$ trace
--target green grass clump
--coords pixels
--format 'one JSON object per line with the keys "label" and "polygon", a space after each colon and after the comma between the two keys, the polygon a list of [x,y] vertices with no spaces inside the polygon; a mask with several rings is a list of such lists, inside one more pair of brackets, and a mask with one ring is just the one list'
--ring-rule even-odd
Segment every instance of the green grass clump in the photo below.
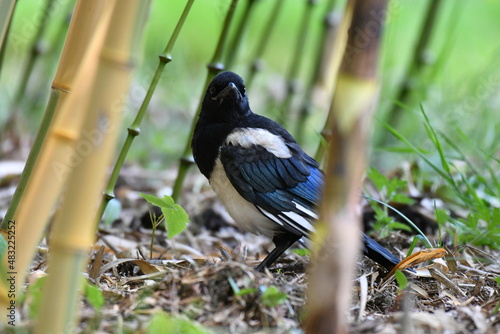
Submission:
{"label": "green grass clump", "polygon": [[[386,124],[386,128],[430,169],[431,173],[426,173],[424,177],[429,177],[432,181],[426,183],[440,183],[439,187],[434,186],[435,189],[442,189],[437,195],[442,195],[450,210],[436,210],[437,220],[440,228],[446,230],[460,244],[468,244],[476,246],[486,246],[496,249],[500,249],[500,186],[497,169],[499,160],[493,155],[480,149],[464,134],[459,129],[455,128],[456,137],[463,138],[460,142],[452,140],[443,132],[435,129],[425,110],[421,107],[421,113],[423,120],[423,126],[432,145],[432,150],[423,150],[411,142],[395,129]],[[472,147],[478,155],[473,160],[471,155],[464,152],[466,146]],[[455,212],[466,212],[465,217]],[[399,181],[394,181],[396,185]]]}

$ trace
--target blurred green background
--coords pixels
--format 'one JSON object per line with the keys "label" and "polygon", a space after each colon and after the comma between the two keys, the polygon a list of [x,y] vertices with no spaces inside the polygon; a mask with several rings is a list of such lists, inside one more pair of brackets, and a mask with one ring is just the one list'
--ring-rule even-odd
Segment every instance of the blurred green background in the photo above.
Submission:
{"label": "blurred green background", "polygon": [[[426,66],[410,82],[411,96],[396,128],[419,147],[432,152],[432,145],[422,124],[421,105],[437,130],[441,130],[473,156],[476,147],[495,155],[499,124],[497,110],[500,104],[500,71],[497,58],[500,54],[500,41],[497,37],[500,26],[500,0],[442,0],[430,46],[425,54]],[[128,161],[154,169],[167,169],[176,164],[188,135],[189,127],[203,89],[208,63],[212,57],[226,12],[230,4],[230,0],[196,0],[172,54],[173,60],[166,68],[142,126],[141,134],[132,147]],[[379,105],[377,109],[371,150],[372,165],[387,170],[412,157],[402,149],[402,144],[391,140],[382,124],[395,101],[395,95],[401,84],[423,23],[429,0],[394,0],[389,3],[380,67],[382,86]],[[269,45],[262,57],[265,62],[265,69],[258,74],[248,93],[253,111],[276,119],[277,111],[273,105],[283,97],[286,86],[285,82],[306,0],[285,0]],[[47,30],[42,39],[41,54],[37,60],[27,90],[19,107],[21,136],[28,138],[34,136],[46,103],[64,39],[68,13],[73,6],[74,0],[57,0],[50,12]],[[185,5],[185,0],[157,0],[152,2],[151,12],[127,107],[121,138],[125,139],[126,131],[141,103],[158,62],[158,56],[164,48]],[[18,2],[0,80],[0,120],[3,124],[8,116],[14,94],[29,52],[29,46],[37,29],[44,1],[32,0]],[[253,53],[275,0],[258,0],[241,44],[233,71],[245,76]],[[299,79],[299,90],[294,98],[292,114],[296,115],[309,74],[313,66],[317,36],[323,26],[326,1],[318,1],[307,43],[301,47],[303,54]],[[314,155],[327,110],[320,94],[314,113],[305,126],[307,137],[303,145],[308,153]],[[241,17],[246,0],[240,0],[232,28]],[[338,9],[342,8],[343,1],[339,1]],[[295,126],[290,125],[289,129],[292,133]]]}

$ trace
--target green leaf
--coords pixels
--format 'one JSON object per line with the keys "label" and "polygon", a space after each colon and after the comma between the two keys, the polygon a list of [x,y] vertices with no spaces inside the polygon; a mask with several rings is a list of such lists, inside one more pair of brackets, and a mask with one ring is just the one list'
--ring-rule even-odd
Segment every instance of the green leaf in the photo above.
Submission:
{"label": "green leaf", "polygon": [[255,288],[243,288],[245,289],[240,289],[238,293],[234,293],[236,294],[234,295],[241,296],[252,294],[257,292],[258,290]]}
{"label": "green leaf", "polygon": [[291,251],[301,256],[307,256],[311,255],[311,251],[305,248],[295,248],[297,249],[292,249]]}
{"label": "green leaf", "polygon": [[408,280],[404,273],[402,271],[398,270],[396,270],[395,273],[395,277],[398,284],[400,290],[404,290],[407,286],[408,284]]}
{"label": "green leaf", "polygon": [[103,296],[102,291],[96,286],[87,282],[85,286],[85,295],[88,301],[92,306],[96,312],[100,311],[105,302],[105,300]]}
{"label": "green leaf", "polygon": [[408,232],[412,232],[412,228],[406,224],[395,221],[392,221],[388,226],[390,230],[403,230]]}
{"label": "green leaf", "polygon": [[151,204],[159,207],[163,209],[163,208],[167,208],[171,207],[171,205],[163,199],[152,195],[141,193],[138,194],[145,199],[145,200]]}
{"label": "green leaf", "polygon": [[409,249],[406,256],[408,257],[409,256],[412,254],[417,244],[421,239],[420,240],[419,236],[414,236],[411,244],[410,245]]}
{"label": "green leaf", "polygon": [[391,202],[394,202],[402,204],[406,204],[410,205],[414,203],[415,203],[415,201],[414,199],[409,197],[404,194],[396,194],[391,198]]}
{"label": "green leaf", "polygon": [[165,218],[167,229],[168,238],[172,238],[180,233],[186,229],[187,224],[189,221],[189,217],[187,213],[179,204],[175,204],[173,199],[169,196],[164,196],[163,200],[170,205],[170,208],[162,208],[162,212]]}
{"label": "green leaf", "polygon": [[285,302],[287,298],[287,297],[286,293],[282,292],[276,287],[272,285],[268,287],[261,287],[261,291],[263,288],[264,290],[261,296],[262,301],[265,306],[270,307],[274,307],[279,305]]}
{"label": "green leaf", "polygon": [[394,202],[402,204],[406,204],[410,205],[414,203],[415,201],[411,198],[407,196],[404,194],[394,194],[396,195],[392,196],[391,201]]}
{"label": "green leaf", "polygon": [[194,321],[183,317],[173,317],[169,315],[164,312],[159,312],[152,317],[150,322],[146,331],[147,334],[166,333],[172,333],[195,334],[208,334],[211,332],[201,325]]}
{"label": "green leaf", "polygon": [[31,301],[29,305],[29,313],[31,319],[37,318],[38,313],[41,306],[41,296],[43,287],[45,283],[47,277],[43,276],[38,278],[34,283],[29,285],[27,293],[27,297]]}
{"label": "green leaf", "polygon": [[379,191],[383,189],[384,186],[388,184],[388,180],[386,176],[376,169],[372,167],[368,171],[367,175],[368,177],[374,184]]}
{"label": "green leaf", "polygon": [[151,195],[140,193],[138,194],[147,200],[150,204],[158,206],[161,210],[165,219],[166,226],[168,238],[171,238],[175,236],[184,231],[189,221],[189,217],[185,210],[179,205],[175,203],[172,197],[166,195],[162,198]]}
{"label": "green leaf", "polygon": [[442,226],[447,222],[449,221],[450,217],[447,211],[446,211],[442,209],[437,209],[436,207],[435,211],[436,219],[438,226]]}

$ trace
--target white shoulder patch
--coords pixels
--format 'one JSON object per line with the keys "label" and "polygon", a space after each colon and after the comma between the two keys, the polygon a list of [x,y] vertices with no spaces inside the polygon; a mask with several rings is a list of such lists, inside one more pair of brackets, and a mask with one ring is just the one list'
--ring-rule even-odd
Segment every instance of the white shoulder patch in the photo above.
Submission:
{"label": "white shoulder patch", "polygon": [[250,147],[254,145],[258,145],[264,147],[269,152],[280,158],[289,158],[292,156],[289,149],[281,136],[275,135],[264,129],[256,128],[238,128],[230,133],[226,140],[226,144],[238,145],[244,147]]}

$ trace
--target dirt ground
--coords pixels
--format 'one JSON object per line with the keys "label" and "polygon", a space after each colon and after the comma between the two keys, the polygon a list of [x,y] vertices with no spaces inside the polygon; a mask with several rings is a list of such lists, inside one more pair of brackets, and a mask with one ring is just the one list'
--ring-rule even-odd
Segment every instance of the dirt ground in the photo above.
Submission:
{"label": "dirt ground", "polygon": [[[105,303],[98,313],[85,296],[82,300],[80,330],[84,333],[104,333],[117,332],[118,325],[124,333],[145,332],[151,316],[161,310],[174,315],[189,317],[216,333],[234,332],[285,333],[297,331],[306,312],[307,269],[309,262],[308,255],[299,255],[302,251],[288,251],[268,272],[260,273],[252,269],[274,246],[264,237],[243,233],[237,229],[202,177],[193,171],[190,175],[181,203],[191,217],[186,231],[169,241],[164,230],[156,230],[151,249],[152,232],[147,203],[139,196],[138,192],[157,194],[170,192],[166,184],[171,184],[172,172],[158,173],[148,172],[131,166],[123,171],[116,194],[122,205],[119,218],[107,225],[101,224],[95,245],[89,254],[90,263],[85,276],[102,291]],[[418,275],[407,272],[408,285],[401,290],[395,279],[384,280],[386,271],[368,258],[360,257],[352,294],[352,303],[348,316],[351,333],[500,333],[500,316],[498,312],[500,290],[495,278],[500,277],[499,252],[465,246],[453,247],[451,243],[446,246],[448,252],[445,258],[424,263]],[[413,237],[396,231],[380,242],[397,255],[404,256]],[[35,259],[28,279],[31,284],[46,274],[47,246],[44,240]],[[407,215],[421,221],[423,228],[433,232],[432,219],[427,219],[418,203],[405,209]],[[7,198],[15,183],[15,178],[2,181],[3,193]],[[367,205],[364,211],[364,220],[368,225],[371,214]],[[23,309],[26,317],[30,308],[28,298]],[[2,197],[0,202],[5,206],[8,201]],[[436,235],[427,235],[432,240],[436,240]]]}

